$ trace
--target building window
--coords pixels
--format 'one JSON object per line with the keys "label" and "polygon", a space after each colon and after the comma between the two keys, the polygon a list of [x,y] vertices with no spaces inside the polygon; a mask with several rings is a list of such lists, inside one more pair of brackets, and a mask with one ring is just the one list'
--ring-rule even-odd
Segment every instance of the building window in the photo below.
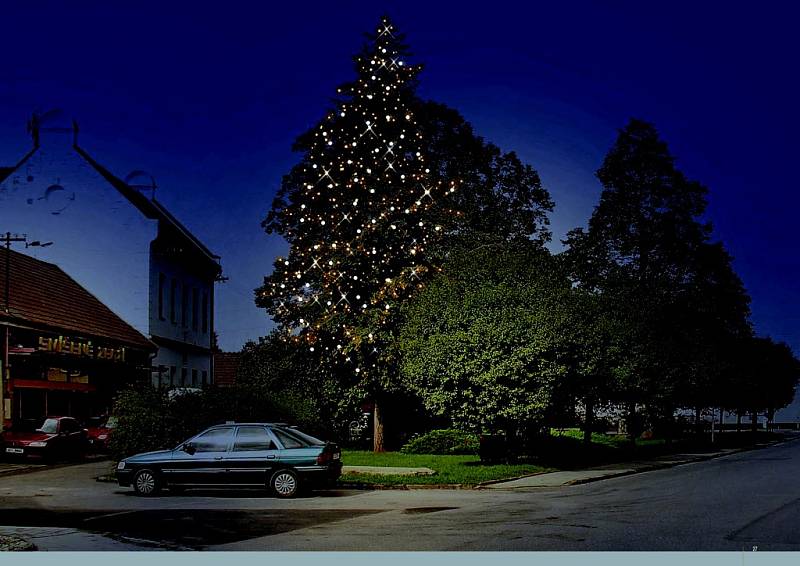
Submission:
{"label": "building window", "polygon": [[192,369],[192,385],[195,386],[199,383],[197,381],[198,377],[198,370],[196,369]]}
{"label": "building window", "polygon": [[158,280],[158,316],[160,320],[165,320],[164,311],[164,289],[166,282],[166,278],[163,273],[159,273]]}
{"label": "building window", "polygon": [[208,374],[207,370],[202,370],[201,374],[202,378],[202,383],[203,385],[207,385],[208,383]]}
{"label": "building window", "polygon": [[208,333],[209,313],[209,298],[208,291],[203,291],[202,308],[202,333]]}
{"label": "building window", "polygon": [[170,294],[170,320],[174,325],[177,321],[176,312],[176,308],[177,288],[178,284],[177,280],[173,278],[171,281]]}
{"label": "building window", "polygon": [[187,381],[188,371],[185,367],[181,369],[181,385],[183,386],[187,385]]}
{"label": "building window", "polygon": [[189,290],[185,284],[183,284],[181,290],[181,325],[183,328],[187,328],[188,320],[188,295]]}
{"label": "building window", "polygon": [[192,292],[192,330],[196,331],[198,328],[198,289],[193,287]]}

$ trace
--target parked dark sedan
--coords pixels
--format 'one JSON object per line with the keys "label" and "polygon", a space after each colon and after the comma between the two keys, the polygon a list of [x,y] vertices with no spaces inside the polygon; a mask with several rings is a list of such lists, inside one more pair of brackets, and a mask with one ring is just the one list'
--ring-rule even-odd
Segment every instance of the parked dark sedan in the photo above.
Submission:
{"label": "parked dark sedan", "polygon": [[88,446],[87,431],[81,427],[76,419],[69,417],[47,417],[34,430],[30,430],[21,423],[0,434],[4,455],[8,458],[31,458],[51,461],[61,458],[77,459],[84,456]]}
{"label": "parked dark sedan", "polygon": [[135,455],[119,462],[116,473],[119,484],[125,488],[132,485],[137,494],[144,496],[155,495],[163,486],[176,492],[191,487],[266,487],[279,497],[286,498],[295,496],[301,487],[331,484],[341,475],[341,451],[337,445],[319,440],[285,424],[271,423],[236,423],[213,426],[171,450],[163,450]]}

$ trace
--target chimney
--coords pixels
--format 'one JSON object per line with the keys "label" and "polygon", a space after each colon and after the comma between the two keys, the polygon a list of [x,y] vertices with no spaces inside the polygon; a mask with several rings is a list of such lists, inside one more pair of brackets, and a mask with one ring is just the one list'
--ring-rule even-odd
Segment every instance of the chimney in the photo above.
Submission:
{"label": "chimney", "polygon": [[45,145],[60,146],[77,145],[78,134],[79,128],[77,123],[74,119],[70,121],[64,118],[60,110],[56,109],[44,113],[34,112],[28,121],[27,126],[27,131],[31,136],[34,148],[38,148]]}

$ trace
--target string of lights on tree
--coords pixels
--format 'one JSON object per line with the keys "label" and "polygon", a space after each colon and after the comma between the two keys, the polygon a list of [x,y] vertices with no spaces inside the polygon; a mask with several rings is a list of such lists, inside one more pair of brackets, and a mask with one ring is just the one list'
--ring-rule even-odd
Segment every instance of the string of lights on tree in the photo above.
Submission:
{"label": "string of lights on tree", "polygon": [[456,182],[441,182],[426,164],[421,133],[412,108],[419,67],[407,63],[407,49],[389,19],[384,17],[367,47],[356,57],[357,81],[339,88],[337,106],[299,144],[305,145],[305,158],[284,179],[282,191],[265,226],[284,235],[291,247],[287,256],[277,258],[273,272],[258,291],[258,303],[265,307],[285,331],[287,337],[303,344],[311,353],[328,354],[351,363],[356,374],[365,375],[374,364],[382,341],[381,330],[391,320],[398,303],[422,286],[427,275],[436,268],[429,263],[426,251],[445,229],[426,215],[436,201],[457,190]]}

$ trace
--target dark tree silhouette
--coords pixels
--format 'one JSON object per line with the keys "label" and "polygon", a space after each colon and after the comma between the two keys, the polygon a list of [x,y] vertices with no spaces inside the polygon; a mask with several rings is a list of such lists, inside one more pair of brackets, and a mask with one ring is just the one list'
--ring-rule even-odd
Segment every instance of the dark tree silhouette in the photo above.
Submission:
{"label": "dark tree silhouette", "polygon": [[638,433],[635,406],[646,402],[670,415],[674,407],[674,386],[680,374],[680,347],[676,342],[678,330],[675,319],[675,306],[691,281],[695,267],[693,259],[708,240],[711,228],[701,218],[706,206],[706,187],[689,180],[676,168],[673,157],[653,126],[638,120],[631,120],[622,130],[596,175],[603,185],[600,201],[589,220],[588,229],[577,229],[570,232],[565,242],[568,247],[565,258],[577,283],[585,290],[602,295],[610,303],[624,333],[620,338],[626,345],[626,360],[616,369],[618,400],[628,404],[630,434]]}

